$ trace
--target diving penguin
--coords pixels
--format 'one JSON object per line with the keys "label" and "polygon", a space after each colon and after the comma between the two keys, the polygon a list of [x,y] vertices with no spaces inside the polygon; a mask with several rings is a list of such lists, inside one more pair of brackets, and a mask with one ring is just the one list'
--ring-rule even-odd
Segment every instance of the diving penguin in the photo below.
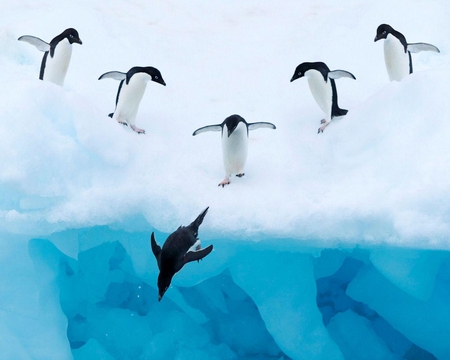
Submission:
{"label": "diving penguin", "polygon": [[157,261],[158,267],[160,271],[157,283],[159,291],[159,295],[158,300],[160,301],[170,285],[173,277],[186,263],[197,260],[198,261],[210,254],[213,249],[213,244],[201,250],[201,244],[198,238],[198,230],[209,208],[208,206],[189,226],[181,226],[167,238],[162,248],[156,243],[154,233],[151,234],[151,249]]}
{"label": "diving penguin", "polygon": [[356,80],[355,76],[348,71],[340,70],[331,71],[325,63],[321,62],[305,62],[298,65],[290,81],[292,82],[295,80],[305,76],[307,77],[310,90],[316,102],[325,113],[326,117],[320,121],[322,125],[318,128],[318,133],[323,132],[326,126],[328,126],[333,118],[346,115],[348,110],[339,108],[337,90],[335,80],[344,77],[350,78]]}
{"label": "diving penguin", "polygon": [[400,81],[405,77],[413,72],[412,60],[411,53],[417,53],[423,51],[431,51],[439,53],[439,49],[433,45],[425,43],[414,43],[408,44],[404,35],[394,29],[390,25],[382,24],[377,29],[376,37],[375,37],[374,42],[385,38],[384,45],[384,55],[386,68],[389,76],[390,81]]}
{"label": "diving penguin", "polygon": [[19,37],[18,40],[27,42],[34,46],[39,50],[44,52],[44,55],[41,64],[39,79],[49,81],[61,86],[63,85],[70,61],[72,52],[72,44],[75,43],[82,44],[77,31],[73,28],[69,28],[54,38],[48,43],[34,36],[26,35]]}
{"label": "diving penguin", "polygon": [[114,112],[108,115],[115,120],[124,125],[129,125],[136,132],[145,134],[145,130],[135,127],[135,120],[138,108],[146,89],[147,83],[150,80],[165,86],[166,85],[159,70],[153,67],[133,67],[126,73],[115,71],[108,72],[101,75],[98,80],[109,78],[121,81],[120,82],[116,98],[116,108]]}
{"label": "diving penguin", "polygon": [[276,129],[274,124],[267,122],[263,122],[247,123],[244,118],[238,115],[231,115],[224,120],[221,124],[209,125],[198,129],[194,131],[193,136],[209,131],[222,131],[222,148],[223,160],[225,171],[225,179],[217,185],[223,187],[228,184],[230,184],[230,178],[233,173],[238,177],[244,176],[244,167],[247,159],[248,151],[248,132],[253,129],[264,128]]}

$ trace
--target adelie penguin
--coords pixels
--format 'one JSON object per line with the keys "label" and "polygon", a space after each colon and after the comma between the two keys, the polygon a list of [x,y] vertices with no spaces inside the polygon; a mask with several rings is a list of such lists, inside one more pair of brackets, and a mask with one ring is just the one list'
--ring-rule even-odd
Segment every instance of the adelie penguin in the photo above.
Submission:
{"label": "adelie penguin", "polygon": [[248,136],[249,130],[263,128],[276,129],[274,124],[267,122],[263,122],[247,123],[245,119],[238,115],[231,115],[224,120],[221,124],[209,125],[198,129],[194,131],[193,136],[209,131],[221,131],[222,135],[222,148],[223,160],[225,171],[225,179],[218,185],[223,187],[228,184],[230,184],[230,178],[233,173],[238,177],[244,176],[244,167],[247,159],[248,151]]}
{"label": "adelie penguin", "polygon": [[63,85],[70,61],[72,52],[72,44],[82,44],[82,42],[77,31],[73,28],[69,28],[54,38],[48,43],[39,38],[29,35],[25,35],[18,38],[19,41],[24,41],[29,43],[44,53],[41,65],[39,79],[52,82],[58,85],[63,86]]}
{"label": "adelie penguin", "polygon": [[198,230],[209,208],[208,206],[189,226],[181,226],[167,238],[162,248],[157,243],[153,232],[151,235],[151,249],[157,261],[158,267],[160,271],[157,282],[159,293],[158,301],[160,301],[170,285],[173,277],[176,273],[182,269],[185,264],[192,261],[198,261],[210,254],[213,249],[213,245],[210,245],[205,248],[201,249],[201,244],[198,238]]}
{"label": "adelie penguin", "polygon": [[325,63],[321,62],[305,62],[298,65],[290,81],[292,82],[295,80],[306,76],[310,90],[316,102],[325,114],[325,119],[320,120],[322,125],[318,128],[318,133],[322,133],[329,124],[333,118],[343,116],[347,114],[348,110],[339,108],[338,103],[338,95],[335,80],[344,77],[356,80],[355,76],[349,72],[344,70],[335,70],[331,71]]}
{"label": "adelie penguin", "polygon": [[120,81],[116,98],[116,107],[114,112],[108,115],[123,125],[129,125],[136,132],[145,134],[145,130],[136,127],[135,120],[139,106],[145,92],[148,81],[152,81],[160,84],[166,86],[166,85],[159,70],[153,67],[134,67],[125,73],[117,71],[112,71],[102,74],[98,80],[110,78]]}
{"label": "adelie penguin", "polygon": [[413,72],[412,60],[411,53],[416,53],[424,51],[440,52],[436,46],[425,43],[414,43],[408,44],[404,35],[394,29],[390,25],[382,24],[377,29],[376,37],[375,37],[374,42],[384,39],[384,56],[386,68],[389,76],[390,81],[400,81],[405,77]]}

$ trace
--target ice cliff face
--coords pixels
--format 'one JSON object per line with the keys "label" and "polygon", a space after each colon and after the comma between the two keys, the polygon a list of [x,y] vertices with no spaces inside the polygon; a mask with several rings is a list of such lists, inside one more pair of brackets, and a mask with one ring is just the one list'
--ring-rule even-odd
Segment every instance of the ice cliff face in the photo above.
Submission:
{"label": "ice cliff face", "polygon": [[[450,351],[446,338],[449,330],[448,310],[450,274],[450,255],[443,251],[411,250],[385,247],[350,249],[324,249],[306,246],[280,250],[266,241],[242,244],[224,239],[214,240],[216,250],[203,262],[188,264],[174,279],[174,283],[162,301],[158,302],[156,282],[158,271],[148,243],[148,233],[133,233],[98,227],[79,231],[67,231],[45,239],[35,239],[23,243],[20,256],[31,259],[32,267],[19,266],[22,281],[8,292],[9,299],[21,299],[23,305],[4,311],[2,316],[6,339],[21,338],[20,343],[8,343],[6,355],[16,356],[22,353],[48,359],[149,359],[178,358],[213,359],[305,359],[309,358],[322,359],[446,359]],[[5,264],[1,267],[6,278],[12,277]],[[60,244],[71,256],[65,255],[55,245]],[[31,328],[21,325],[32,318]],[[1,284],[5,290],[5,278]]]}

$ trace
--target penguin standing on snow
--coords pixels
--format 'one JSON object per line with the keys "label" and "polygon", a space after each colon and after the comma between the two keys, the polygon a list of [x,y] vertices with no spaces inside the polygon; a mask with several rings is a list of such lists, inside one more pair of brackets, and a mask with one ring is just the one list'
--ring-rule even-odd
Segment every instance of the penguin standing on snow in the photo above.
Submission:
{"label": "penguin standing on snow", "polygon": [[326,115],[325,119],[320,120],[322,125],[318,128],[318,133],[323,132],[325,128],[331,121],[335,117],[343,116],[347,114],[348,110],[339,108],[337,90],[335,80],[344,77],[350,78],[356,80],[355,76],[348,71],[340,70],[331,71],[325,63],[321,62],[305,62],[299,65],[298,65],[290,81],[292,82],[295,80],[305,76],[307,77],[310,90],[316,102]]}
{"label": "penguin standing on snow", "polygon": [[405,77],[413,72],[412,60],[411,53],[417,53],[423,51],[431,51],[439,53],[439,49],[433,45],[425,43],[416,43],[408,44],[404,35],[391,27],[390,25],[382,24],[377,29],[376,37],[375,37],[374,42],[384,39],[384,55],[386,68],[389,76],[390,81],[400,81]]}
{"label": "penguin standing on snow", "polygon": [[264,128],[276,129],[274,124],[267,122],[263,122],[247,123],[244,118],[238,115],[231,115],[224,120],[221,124],[209,125],[198,129],[194,131],[193,136],[209,131],[222,131],[222,145],[223,161],[225,169],[225,179],[217,185],[223,187],[228,184],[230,184],[230,178],[233,173],[238,177],[244,176],[244,167],[247,159],[248,151],[248,132],[253,129]]}
{"label": "penguin standing on snow", "polygon": [[70,61],[72,52],[72,43],[82,44],[77,31],[70,27],[54,38],[48,43],[34,36],[26,35],[19,37],[18,40],[27,42],[35,46],[39,50],[44,52],[44,54],[41,65],[39,79],[49,81],[61,86],[63,85]]}
{"label": "penguin standing on snow", "polygon": [[146,89],[147,83],[149,80],[166,86],[166,85],[159,70],[153,67],[133,67],[126,73],[115,71],[108,72],[100,76],[98,80],[109,78],[121,81],[120,82],[116,98],[116,108],[114,112],[108,115],[123,125],[129,125],[136,132],[145,134],[145,130],[135,127],[135,120],[138,108]]}
{"label": "penguin standing on snow", "polygon": [[160,271],[157,282],[159,291],[159,296],[159,302],[170,285],[173,277],[186,263],[197,260],[198,261],[210,254],[213,248],[213,244],[201,250],[201,244],[198,238],[198,229],[202,222],[209,208],[208,206],[189,226],[181,226],[167,238],[162,248],[156,243],[154,233],[151,234],[151,245],[152,251],[157,261],[158,267]]}

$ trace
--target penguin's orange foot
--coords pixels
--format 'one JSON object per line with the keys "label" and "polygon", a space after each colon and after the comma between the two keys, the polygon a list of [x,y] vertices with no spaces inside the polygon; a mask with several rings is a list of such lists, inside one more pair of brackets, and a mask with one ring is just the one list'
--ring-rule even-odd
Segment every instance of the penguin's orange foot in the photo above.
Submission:
{"label": "penguin's orange foot", "polygon": [[237,175],[235,176],[240,178],[244,176],[246,174],[244,173],[239,173],[241,174],[235,174]]}
{"label": "penguin's orange foot", "polygon": [[323,118],[320,122],[321,124],[325,124],[326,122],[325,118],[324,120]]}

